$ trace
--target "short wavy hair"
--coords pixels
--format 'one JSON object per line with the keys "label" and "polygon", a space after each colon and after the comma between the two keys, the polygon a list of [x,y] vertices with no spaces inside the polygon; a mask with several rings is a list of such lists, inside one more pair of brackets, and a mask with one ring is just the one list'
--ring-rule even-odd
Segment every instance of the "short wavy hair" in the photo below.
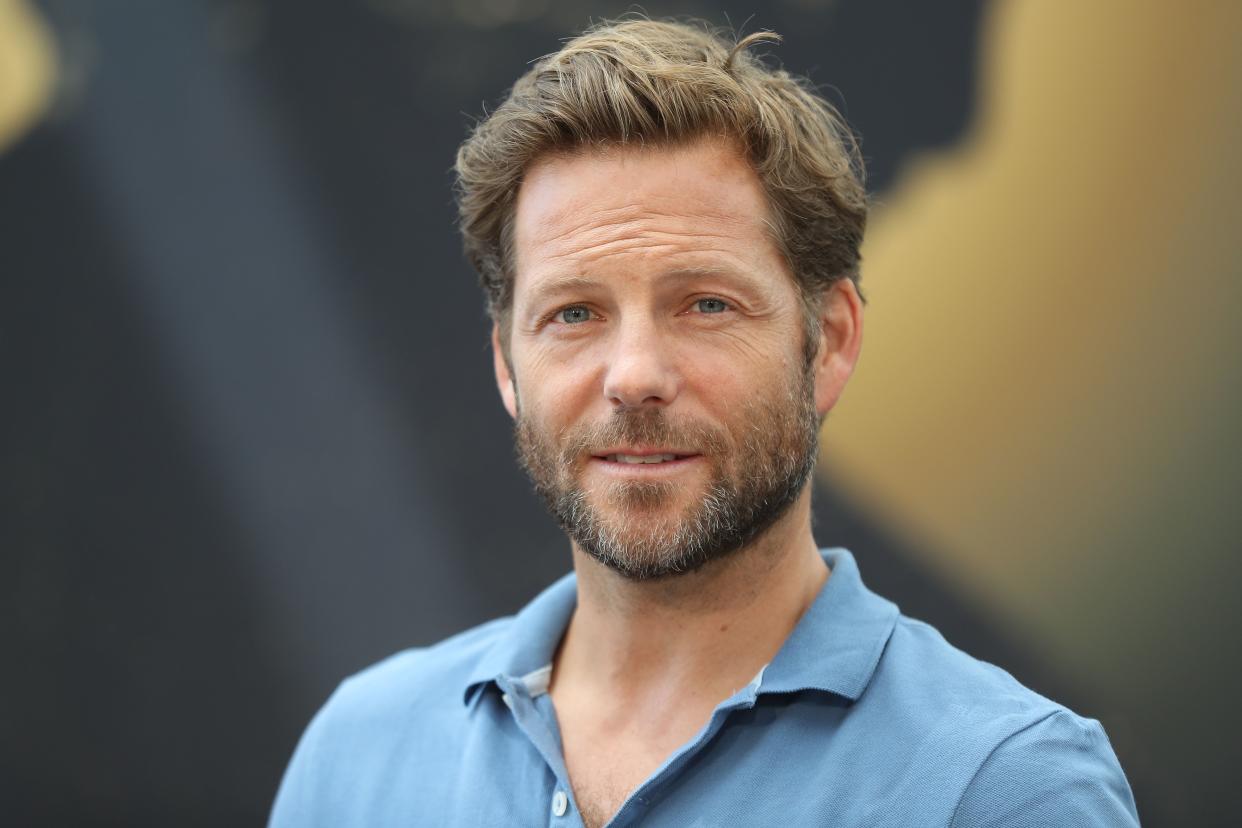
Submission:
{"label": "short wavy hair", "polygon": [[749,160],[762,183],[771,209],[767,224],[801,291],[808,331],[816,329],[820,297],[825,289],[843,277],[858,281],[860,252],[867,212],[862,163],[855,138],[835,109],[802,79],[766,65],[748,51],[753,44],[781,39],[774,32],[756,32],[736,42],[703,24],[635,19],[600,23],[538,61],[514,85],[500,107],[479,121],[456,153],[456,193],[465,254],[479,276],[491,318],[501,325],[506,351],[513,296],[513,228],[517,193],[528,166],[545,154],[599,146],[677,144],[707,137],[723,137],[734,142]]}

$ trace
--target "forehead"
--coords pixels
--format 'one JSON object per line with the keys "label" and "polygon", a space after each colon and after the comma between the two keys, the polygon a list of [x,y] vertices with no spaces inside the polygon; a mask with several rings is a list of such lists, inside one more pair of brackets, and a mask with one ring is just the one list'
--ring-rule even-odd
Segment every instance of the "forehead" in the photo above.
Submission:
{"label": "forehead", "polygon": [[708,139],[671,147],[626,147],[583,150],[544,156],[529,168],[518,193],[514,229],[514,252],[519,291],[522,282],[547,272],[606,270],[610,265],[623,264],[626,268],[652,261],[665,265],[692,266],[719,263],[738,267],[779,266],[779,255],[768,228],[769,209],[762,185],[750,164],[731,143],[717,139]]}

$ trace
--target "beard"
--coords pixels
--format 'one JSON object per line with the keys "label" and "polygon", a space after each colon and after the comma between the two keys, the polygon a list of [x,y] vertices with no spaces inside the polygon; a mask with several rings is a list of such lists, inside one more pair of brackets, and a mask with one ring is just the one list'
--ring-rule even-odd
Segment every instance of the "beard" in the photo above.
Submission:
{"label": "beard", "polygon": [[[620,407],[604,422],[571,427],[553,436],[518,410],[514,439],[519,460],[559,525],[585,553],[626,578],[641,582],[692,572],[713,561],[724,559],[758,538],[789,510],[802,492],[815,467],[820,421],[814,409],[812,367],[807,363],[802,373],[731,408],[731,421],[723,427],[692,420],[673,418],[661,407]],[[678,446],[698,453],[708,463],[708,480],[701,493],[681,510],[672,509],[686,486],[666,481],[612,481],[591,493],[580,480],[594,453],[612,445]]]}

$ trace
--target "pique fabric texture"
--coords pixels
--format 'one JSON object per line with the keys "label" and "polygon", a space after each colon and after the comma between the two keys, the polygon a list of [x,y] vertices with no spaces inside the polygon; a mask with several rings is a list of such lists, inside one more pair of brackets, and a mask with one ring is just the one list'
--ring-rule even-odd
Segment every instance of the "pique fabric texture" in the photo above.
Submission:
{"label": "pique fabric texture", "polygon": [[[954,649],[932,627],[901,615],[895,605],[866,589],[850,552],[837,548],[822,552],[833,574],[775,658],[745,687],[720,704],[699,734],[679,749],[625,801],[609,826],[692,826],[1134,826],[1139,824],[1131,791],[1102,727],[1025,688],[1005,672]],[[553,584],[517,615],[480,626],[428,648],[402,652],[344,681],[308,726],[287,769],[270,818],[272,828],[299,826],[582,826],[564,764],[554,710],[546,690],[552,657],[576,603],[576,582],[572,574]]]}

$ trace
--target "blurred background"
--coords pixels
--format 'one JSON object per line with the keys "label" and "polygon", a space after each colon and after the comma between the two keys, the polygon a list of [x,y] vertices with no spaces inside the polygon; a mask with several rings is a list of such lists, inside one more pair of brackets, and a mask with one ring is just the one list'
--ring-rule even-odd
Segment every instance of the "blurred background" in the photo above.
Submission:
{"label": "blurred background", "polygon": [[[454,230],[450,170],[456,144],[524,69],[592,20],[631,11],[625,4],[560,0],[182,0],[176,1],[0,0],[0,655],[0,812],[10,825],[261,824],[300,730],[341,678],[384,656],[515,610],[569,566],[566,544],[513,463],[509,423],[491,381],[487,318]],[[964,648],[1104,724],[1133,784],[1145,825],[1231,825],[1236,817],[1242,509],[1242,240],[1242,5],[1230,2],[783,0],[710,3],[647,2],[648,15],[696,15],[743,33],[769,27],[787,36],[768,58],[813,79],[861,134],[875,206],[866,247],[867,345],[852,387],[827,424],[816,505],[818,541],[854,549],[867,582]]]}

